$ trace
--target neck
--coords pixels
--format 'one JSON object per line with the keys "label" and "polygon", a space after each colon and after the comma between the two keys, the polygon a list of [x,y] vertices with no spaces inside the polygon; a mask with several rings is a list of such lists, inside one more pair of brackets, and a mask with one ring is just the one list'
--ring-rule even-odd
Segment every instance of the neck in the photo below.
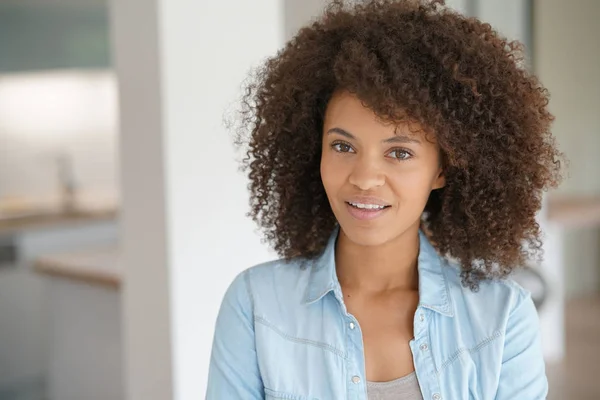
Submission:
{"label": "neck", "polygon": [[419,224],[412,227],[397,238],[378,246],[364,246],[351,241],[341,229],[336,246],[336,270],[341,287],[368,293],[382,293],[399,290],[418,290],[418,276],[417,263],[419,251]]}

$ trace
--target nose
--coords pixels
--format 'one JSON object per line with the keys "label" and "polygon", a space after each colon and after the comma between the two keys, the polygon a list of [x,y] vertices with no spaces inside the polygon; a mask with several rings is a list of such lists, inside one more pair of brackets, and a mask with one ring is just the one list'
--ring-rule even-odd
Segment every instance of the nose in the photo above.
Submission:
{"label": "nose", "polygon": [[363,191],[368,191],[384,185],[385,181],[385,176],[378,162],[364,155],[358,159],[349,177],[349,183]]}

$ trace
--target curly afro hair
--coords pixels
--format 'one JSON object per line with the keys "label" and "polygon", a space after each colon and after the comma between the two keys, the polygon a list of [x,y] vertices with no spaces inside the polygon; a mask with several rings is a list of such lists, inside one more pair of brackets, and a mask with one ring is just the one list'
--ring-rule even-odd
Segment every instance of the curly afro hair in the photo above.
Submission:
{"label": "curly afro hair", "polygon": [[441,254],[456,259],[461,266],[463,284],[476,291],[481,279],[502,278],[532,257],[541,257],[541,233],[535,214],[541,208],[542,192],[559,184],[562,157],[550,132],[553,116],[547,111],[548,91],[524,67],[522,46],[501,36],[486,23],[459,14],[445,7],[443,1],[395,0],[374,0],[357,3],[340,0],[331,2],[320,18],[304,28],[277,53],[258,69],[246,88],[237,142],[246,152],[241,166],[249,175],[251,216],[263,230],[265,238],[283,258],[314,257],[321,253],[336,224],[320,176],[323,119],[327,103],[335,91],[344,90],[355,95],[383,120],[394,122],[405,120],[417,121],[436,137],[441,150],[446,186],[431,193],[422,217],[422,225]]}

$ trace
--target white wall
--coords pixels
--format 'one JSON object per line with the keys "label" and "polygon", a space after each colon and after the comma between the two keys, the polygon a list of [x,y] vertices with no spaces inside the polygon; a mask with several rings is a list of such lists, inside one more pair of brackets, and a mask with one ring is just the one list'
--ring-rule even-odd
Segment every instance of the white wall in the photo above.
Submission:
{"label": "white wall", "polygon": [[115,78],[112,73],[105,71],[62,71],[58,72],[46,72],[0,75],[0,198],[20,197],[39,200],[57,196],[59,188],[58,171],[55,159],[60,154],[67,154],[72,158],[75,176],[81,190],[114,197],[117,185],[116,132],[117,114]]}
{"label": "white wall", "polygon": [[216,316],[224,291],[236,274],[257,262],[272,258],[254,232],[254,226],[245,216],[248,207],[246,181],[239,173],[232,146],[231,135],[223,125],[223,112],[238,101],[241,83],[251,66],[281,47],[283,36],[283,11],[279,0],[214,2],[171,0],[146,1],[142,0],[116,1],[111,6],[116,68],[119,81],[121,126],[122,264],[124,269],[123,308],[126,399],[198,399],[204,397],[210,351]]}
{"label": "white wall", "polygon": [[[593,0],[581,0],[574,2],[566,2],[559,0],[535,1],[535,19],[534,48],[536,72],[551,93],[550,110],[556,117],[553,130],[559,145],[569,160],[568,178],[554,194],[562,196],[581,195],[600,195],[600,159],[597,154],[600,147],[600,75],[598,67],[600,63],[600,47],[598,43],[600,36],[600,2]],[[565,233],[564,255],[566,293],[567,297],[574,297],[600,290],[600,237],[597,229],[571,230]]]}
{"label": "white wall", "polygon": [[297,32],[301,28],[311,22],[324,11],[325,6],[330,2],[326,0],[306,0],[302,1],[296,0],[284,0],[284,30],[285,40],[291,39]]}

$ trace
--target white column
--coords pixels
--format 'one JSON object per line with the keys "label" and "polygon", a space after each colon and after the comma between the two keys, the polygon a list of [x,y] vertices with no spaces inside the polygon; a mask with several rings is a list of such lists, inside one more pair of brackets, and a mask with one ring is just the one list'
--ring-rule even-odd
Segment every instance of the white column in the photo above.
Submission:
{"label": "white column", "polygon": [[121,232],[123,279],[123,307],[126,398],[133,400],[200,399],[204,397],[214,323],[223,292],[236,274],[255,263],[273,257],[261,244],[252,224],[245,216],[247,208],[246,182],[237,169],[230,132],[223,126],[224,111],[237,103],[242,82],[251,67],[268,55],[274,54],[283,41],[283,12],[279,0],[248,1],[114,0],[111,5],[114,53],[120,93],[120,151],[122,203]]}

